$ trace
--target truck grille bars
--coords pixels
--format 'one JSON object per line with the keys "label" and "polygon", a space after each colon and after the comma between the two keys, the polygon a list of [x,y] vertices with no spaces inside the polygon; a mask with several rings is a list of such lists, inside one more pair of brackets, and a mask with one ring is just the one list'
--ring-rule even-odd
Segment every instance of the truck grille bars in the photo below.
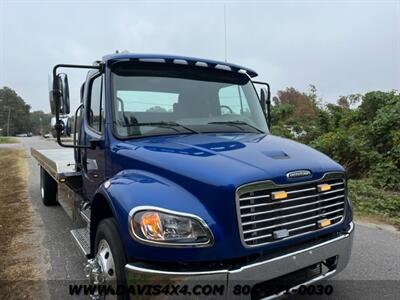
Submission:
{"label": "truck grille bars", "polygon": [[276,185],[270,181],[244,185],[237,190],[236,197],[239,226],[242,242],[245,247],[252,247],[267,244],[284,238],[288,238],[315,231],[325,227],[340,223],[344,218],[346,190],[345,189],[345,181],[342,173],[328,173],[322,180],[310,182],[299,183],[287,185]]}

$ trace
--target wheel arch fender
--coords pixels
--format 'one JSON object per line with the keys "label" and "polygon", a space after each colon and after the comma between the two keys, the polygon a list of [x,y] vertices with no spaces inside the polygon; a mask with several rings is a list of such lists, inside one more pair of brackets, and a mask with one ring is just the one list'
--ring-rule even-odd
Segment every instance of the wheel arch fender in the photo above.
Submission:
{"label": "wheel arch fender", "polygon": [[107,181],[101,185],[97,190],[94,196],[93,200],[91,204],[90,229],[90,257],[94,256],[95,243],[96,233],[99,223],[103,220],[107,218],[113,218],[118,219],[118,216],[115,210],[114,205],[111,199],[106,190],[103,186]]}
{"label": "wheel arch fender", "polygon": [[[92,204],[91,218],[95,220],[91,226],[91,249],[94,249],[93,245],[95,240],[96,228],[104,216],[114,217],[116,221],[122,243],[126,254],[129,258],[133,258],[136,251],[145,250],[142,245],[134,241],[129,231],[129,214],[131,210],[139,206],[148,206],[157,207],[179,212],[184,212],[198,215],[206,221],[211,226],[215,225],[215,221],[201,201],[188,191],[176,183],[158,175],[147,171],[132,169],[128,169],[120,172],[113,177],[105,181],[97,190]],[[106,201],[107,204],[108,214],[101,211],[104,207]]]}

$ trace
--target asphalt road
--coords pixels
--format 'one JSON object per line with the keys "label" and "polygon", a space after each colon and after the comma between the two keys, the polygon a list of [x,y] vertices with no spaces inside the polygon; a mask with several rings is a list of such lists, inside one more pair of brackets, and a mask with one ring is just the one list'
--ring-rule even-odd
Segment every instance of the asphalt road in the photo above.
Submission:
{"label": "asphalt road", "polygon": [[42,245],[45,250],[43,254],[46,256],[45,260],[47,264],[40,267],[47,268],[47,284],[48,290],[46,294],[52,299],[63,299],[68,297],[68,285],[77,283],[82,284],[86,283],[86,278],[84,274],[84,269],[85,259],[75,243],[70,233],[72,226],[72,222],[64,211],[61,206],[53,206],[47,207],[42,204],[40,193],[40,170],[37,162],[30,154],[30,148],[34,147],[38,149],[43,149],[56,148],[59,146],[52,140],[48,140],[37,137],[32,137],[28,138],[19,138],[20,145],[25,148],[29,173],[28,176],[28,192],[33,207],[36,211],[42,225],[41,227],[43,231]]}
{"label": "asphalt road", "polygon": [[[384,226],[378,226],[370,224],[356,224],[355,238],[351,260],[347,268],[333,279],[324,283],[333,285],[334,293],[327,299],[400,299],[400,232],[388,229]],[[20,138],[21,144],[26,150],[29,169],[29,194],[34,208],[42,220],[44,233],[43,244],[46,253],[48,264],[47,279],[51,281],[64,280],[84,280],[83,267],[85,260],[75,245],[70,233],[71,222],[60,206],[52,207],[46,207],[42,205],[39,190],[39,169],[35,160],[30,156],[29,148],[33,146],[39,148],[51,148],[56,147],[54,142],[35,137],[29,138]],[[56,295],[50,291],[51,298]],[[297,296],[290,299],[299,298]]]}

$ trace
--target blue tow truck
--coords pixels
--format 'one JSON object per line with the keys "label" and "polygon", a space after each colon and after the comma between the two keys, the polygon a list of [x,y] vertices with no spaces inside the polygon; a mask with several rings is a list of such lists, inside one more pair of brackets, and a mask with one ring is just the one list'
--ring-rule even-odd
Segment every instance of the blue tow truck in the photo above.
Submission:
{"label": "blue tow truck", "polygon": [[[106,284],[127,289],[115,296],[119,299],[141,296],[140,285],[146,285],[147,296],[200,296],[223,298],[273,299],[331,277],[345,268],[349,261],[353,238],[352,205],[347,192],[346,174],[344,168],[325,155],[305,145],[269,134],[271,105],[269,84],[253,80],[258,74],[249,68],[225,62],[181,56],[118,53],[105,56],[91,65],[77,65],[61,64],[54,67],[50,103],[56,122],[57,141],[64,149],[30,149],[39,163],[41,172],[41,194],[44,205],[60,204],[75,223],[71,233],[88,260],[85,270],[90,283],[96,285]],[[68,77],[59,70],[72,69],[89,69],[80,94],[81,103],[75,113],[72,143],[66,144],[61,137],[67,123],[61,119],[70,113]],[[100,300],[106,295],[96,292],[92,296]]]}

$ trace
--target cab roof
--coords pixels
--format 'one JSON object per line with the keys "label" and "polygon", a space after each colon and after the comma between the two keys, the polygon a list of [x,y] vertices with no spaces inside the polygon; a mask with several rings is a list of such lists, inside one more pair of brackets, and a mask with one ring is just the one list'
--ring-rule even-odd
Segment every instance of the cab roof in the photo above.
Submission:
{"label": "cab roof", "polygon": [[221,61],[191,57],[183,56],[172,55],[156,54],[144,54],[122,53],[117,53],[104,56],[102,60],[106,64],[111,64],[115,62],[121,61],[144,62],[162,63],[184,65],[188,65],[196,67],[204,67],[209,68],[229,71],[243,73],[247,73],[251,77],[256,77],[258,74],[254,70],[238,65]]}

